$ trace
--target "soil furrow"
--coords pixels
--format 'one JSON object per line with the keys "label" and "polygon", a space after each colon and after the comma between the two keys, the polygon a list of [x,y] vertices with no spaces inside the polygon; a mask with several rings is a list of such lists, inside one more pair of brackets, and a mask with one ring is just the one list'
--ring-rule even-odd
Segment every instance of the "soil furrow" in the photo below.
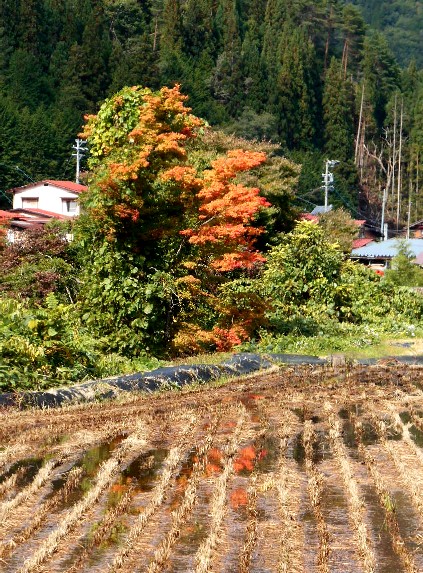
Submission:
{"label": "soil furrow", "polygon": [[348,495],[347,497],[350,510],[350,518],[356,541],[360,558],[366,572],[371,573],[375,572],[376,561],[367,526],[363,516],[365,506],[351,467],[346,449],[342,440],[341,433],[342,432],[340,423],[335,417],[332,407],[326,402],[325,407],[330,428],[329,433],[332,448],[334,452],[335,458],[340,470],[345,489]]}
{"label": "soil furrow", "polygon": [[141,428],[138,433],[133,434],[124,440],[118,449],[115,456],[103,463],[97,475],[93,488],[76,504],[68,511],[62,519],[59,525],[43,542],[33,556],[26,560],[22,567],[18,571],[18,573],[29,573],[36,571],[37,567],[46,561],[57,549],[58,545],[71,529],[77,525],[83,517],[85,512],[95,504],[104,490],[112,483],[119,470],[121,462],[119,458],[127,456],[136,449],[144,447],[146,443],[145,438],[145,429]]}
{"label": "soil furrow", "polygon": [[378,469],[376,461],[363,444],[362,439],[362,425],[360,421],[355,420],[354,423],[356,433],[359,452],[372,478],[378,494],[380,505],[385,515],[385,524],[391,537],[393,549],[399,557],[407,573],[417,573],[412,554],[407,549],[400,532],[395,512],[395,506],[386,483],[382,475]]}
{"label": "soil furrow", "polygon": [[324,488],[324,478],[323,473],[319,472],[313,460],[314,454],[314,446],[316,438],[312,420],[306,420],[304,424],[303,439],[303,444],[305,452],[305,466],[308,479],[308,488],[310,504],[317,524],[319,539],[319,549],[317,557],[317,564],[321,573],[329,573],[329,568],[330,540],[327,525],[323,517],[321,505],[323,488]]}
{"label": "soil furrow", "polygon": [[196,554],[195,560],[196,564],[195,573],[208,573],[213,552],[216,548],[219,541],[219,535],[226,510],[226,495],[228,482],[234,471],[233,458],[236,452],[241,436],[246,416],[245,408],[240,406],[238,416],[238,421],[232,437],[224,451],[226,458],[224,462],[222,473],[216,478],[214,491],[210,503],[210,526],[208,536],[201,544]]}

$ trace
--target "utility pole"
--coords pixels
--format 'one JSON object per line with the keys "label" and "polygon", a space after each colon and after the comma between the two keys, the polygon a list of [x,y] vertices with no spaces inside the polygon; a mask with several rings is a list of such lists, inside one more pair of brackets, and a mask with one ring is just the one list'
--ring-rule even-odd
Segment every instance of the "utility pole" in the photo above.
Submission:
{"label": "utility pole", "polygon": [[382,235],[384,235],[385,216],[385,212],[387,199],[388,191],[386,186],[383,190],[382,209],[381,221],[381,225],[380,230]]}
{"label": "utility pole", "polygon": [[84,140],[78,139],[75,140],[76,145],[72,146],[76,153],[73,153],[72,156],[76,157],[76,183],[79,184],[80,170],[80,162],[83,155],[87,150]]}
{"label": "utility pole", "polygon": [[325,165],[325,173],[322,174],[323,180],[323,185],[325,193],[324,203],[325,211],[326,213],[328,210],[328,195],[329,189],[332,185],[334,180],[333,173],[329,172],[329,167],[333,167],[340,162],[336,160],[331,160],[327,159]]}

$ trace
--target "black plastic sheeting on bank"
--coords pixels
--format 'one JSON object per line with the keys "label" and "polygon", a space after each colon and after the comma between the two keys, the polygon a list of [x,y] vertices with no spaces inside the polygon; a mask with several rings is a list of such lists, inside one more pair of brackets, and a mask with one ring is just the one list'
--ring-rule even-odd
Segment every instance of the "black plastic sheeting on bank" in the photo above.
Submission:
{"label": "black plastic sheeting on bank", "polygon": [[226,376],[231,377],[241,376],[268,369],[277,364],[325,364],[326,361],[313,356],[303,356],[288,354],[270,354],[263,356],[253,353],[242,353],[235,355],[218,365],[183,365],[172,367],[162,367],[149,372],[143,372],[99,380],[90,381],[72,386],[48,389],[44,391],[24,392],[0,394],[0,406],[36,407],[45,408],[57,407],[69,403],[87,402],[114,398],[125,392],[143,392],[150,393],[160,390],[175,388],[181,388],[187,385],[196,383],[200,384]]}
{"label": "black plastic sheeting on bank", "polygon": [[[233,377],[245,375],[260,371],[264,371],[276,365],[311,365],[316,366],[330,364],[332,360],[327,360],[313,356],[270,353],[263,356],[255,353],[239,353],[218,365],[209,365],[201,364],[159,368],[152,371],[92,381],[68,387],[55,388],[43,391],[8,393],[0,394],[0,407],[15,406],[23,408],[32,407],[49,408],[56,407],[71,403],[89,402],[114,398],[126,392],[140,392],[151,393],[156,391],[183,387],[190,384],[199,384],[218,379],[224,376]],[[423,364],[423,356],[418,357],[404,356],[375,360],[377,359],[360,360],[355,362],[365,366],[383,363],[390,364],[400,363],[409,364]]]}

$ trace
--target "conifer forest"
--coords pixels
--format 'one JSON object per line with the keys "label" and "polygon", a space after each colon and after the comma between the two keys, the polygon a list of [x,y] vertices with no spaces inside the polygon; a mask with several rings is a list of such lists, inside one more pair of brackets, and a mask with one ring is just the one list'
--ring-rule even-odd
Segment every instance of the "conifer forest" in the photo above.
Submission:
{"label": "conifer forest", "polygon": [[423,18],[420,3],[411,1],[347,2],[340,0],[132,0],[1,0],[0,5],[0,130],[0,174],[1,206],[7,207],[6,189],[42,178],[72,179],[75,173],[71,147],[82,126],[84,114],[96,112],[101,102],[125,86],[138,85],[154,89],[179,83],[195,114],[213,125],[239,137],[277,142],[286,156],[303,165],[298,190],[298,204],[304,210],[322,202],[320,187],[323,161],[328,157],[340,161],[336,174],[338,183],[332,202],[349,210],[356,217],[358,212],[379,223],[383,189],[387,189],[387,220],[397,227],[405,223],[410,201],[412,221],[422,217],[423,205],[418,193],[421,161],[423,103],[421,33]]}

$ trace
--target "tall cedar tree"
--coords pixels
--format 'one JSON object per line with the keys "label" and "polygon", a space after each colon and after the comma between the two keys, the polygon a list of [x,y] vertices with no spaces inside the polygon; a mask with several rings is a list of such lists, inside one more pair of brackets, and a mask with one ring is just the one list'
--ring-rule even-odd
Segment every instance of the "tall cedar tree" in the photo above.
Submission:
{"label": "tall cedar tree", "polygon": [[354,101],[353,97],[354,93],[352,84],[349,80],[345,79],[341,63],[333,57],[325,78],[323,97],[324,129],[324,148],[328,157],[334,158],[344,163],[349,161],[353,155],[354,145]]}

